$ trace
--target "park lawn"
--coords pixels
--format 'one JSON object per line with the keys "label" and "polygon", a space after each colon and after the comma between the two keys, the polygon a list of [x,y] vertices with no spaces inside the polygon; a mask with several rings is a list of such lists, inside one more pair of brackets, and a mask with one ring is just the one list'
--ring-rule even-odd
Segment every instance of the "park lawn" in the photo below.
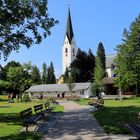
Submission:
{"label": "park lawn", "polygon": [[[22,124],[20,119],[19,112],[27,108],[32,107],[38,104],[43,102],[38,101],[36,102],[19,103],[8,103],[4,98],[0,96],[0,139],[7,139],[11,138],[13,140],[19,139],[23,140],[30,139],[35,139],[35,140],[40,138],[41,137],[37,134],[33,133],[24,134],[26,133],[20,133],[20,131],[22,128]],[[54,112],[63,112],[64,109],[63,106],[58,106],[60,105],[56,106],[55,107]]]}
{"label": "park lawn", "polygon": [[80,105],[88,105],[89,99],[82,98],[80,99],[75,101],[75,103],[79,104]]}
{"label": "park lawn", "polygon": [[106,133],[111,134],[127,134],[131,132],[125,127],[125,124],[133,122],[136,123],[138,123],[137,115],[140,110],[140,98],[138,97],[136,97],[136,98],[124,100],[123,101],[115,100],[105,100],[105,105],[104,103],[105,108],[99,111],[96,111],[93,113],[96,118],[104,129]]}

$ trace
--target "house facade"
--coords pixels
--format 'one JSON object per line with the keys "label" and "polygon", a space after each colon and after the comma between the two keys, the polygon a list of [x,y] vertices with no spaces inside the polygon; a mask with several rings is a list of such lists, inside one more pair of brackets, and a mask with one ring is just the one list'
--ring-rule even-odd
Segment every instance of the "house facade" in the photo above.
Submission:
{"label": "house facade", "polygon": [[73,83],[73,88],[70,92],[70,90],[67,84],[47,84],[35,85],[31,86],[28,90],[24,91],[31,94],[29,95],[32,95],[32,97],[37,97],[41,94],[43,94],[43,97],[48,98],[63,98],[73,96],[81,98],[88,98],[91,93],[90,94],[91,90],[91,83]]}

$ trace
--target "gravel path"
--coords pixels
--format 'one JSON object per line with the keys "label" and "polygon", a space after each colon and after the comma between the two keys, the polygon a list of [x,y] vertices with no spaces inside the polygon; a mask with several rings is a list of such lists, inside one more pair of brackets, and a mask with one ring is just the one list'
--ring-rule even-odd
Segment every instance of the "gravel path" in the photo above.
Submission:
{"label": "gravel path", "polygon": [[91,116],[90,112],[90,108],[87,106],[82,106],[70,101],[61,101],[60,104],[64,106],[64,112],[62,115],[57,121],[53,127],[48,129],[48,132],[44,136],[43,140],[110,140],[109,136],[108,136],[100,126],[99,124],[93,116]]}

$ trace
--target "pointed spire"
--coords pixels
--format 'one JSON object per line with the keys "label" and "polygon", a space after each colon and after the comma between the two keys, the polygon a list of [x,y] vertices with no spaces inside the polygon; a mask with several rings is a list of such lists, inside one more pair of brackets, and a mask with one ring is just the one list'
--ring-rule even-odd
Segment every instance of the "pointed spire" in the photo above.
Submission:
{"label": "pointed spire", "polygon": [[68,14],[67,23],[66,34],[69,40],[70,43],[70,45],[73,38],[74,35],[72,25],[70,12],[70,8],[68,6]]}

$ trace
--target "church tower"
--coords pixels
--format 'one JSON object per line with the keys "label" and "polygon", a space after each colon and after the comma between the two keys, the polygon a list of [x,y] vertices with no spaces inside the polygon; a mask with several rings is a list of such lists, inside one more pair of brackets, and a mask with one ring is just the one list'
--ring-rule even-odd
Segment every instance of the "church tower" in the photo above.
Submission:
{"label": "church tower", "polygon": [[72,63],[76,56],[77,49],[76,48],[76,44],[73,31],[71,17],[70,12],[70,8],[68,8],[68,15],[67,20],[66,31],[65,35],[64,42],[62,49],[62,68],[63,66],[62,71],[64,75],[66,68],[69,68],[71,63]]}

